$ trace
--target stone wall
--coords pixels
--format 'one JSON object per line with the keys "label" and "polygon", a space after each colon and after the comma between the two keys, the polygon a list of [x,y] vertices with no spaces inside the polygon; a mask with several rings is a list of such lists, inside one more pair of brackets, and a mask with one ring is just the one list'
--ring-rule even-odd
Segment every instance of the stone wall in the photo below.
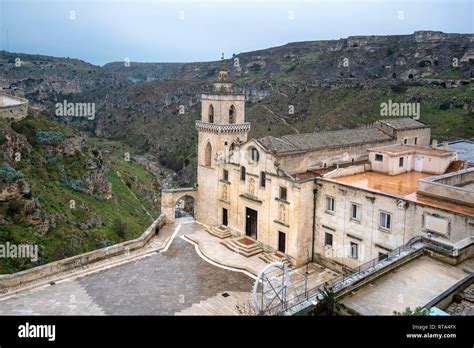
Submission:
{"label": "stone wall", "polygon": [[43,278],[102,260],[111,257],[128,253],[129,251],[141,248],[148,243],[148,242],[165,223],[167,218],[162,213],[159,218],[155,220],[139,238],[92,251],[36,267],[12,274],[0,275],[0,289],[12,287],[24,284]]}
{"label": "stone wall", "polygon": [[178,189],[163,189],[161,197],[161,210],[162,214],[166,216],[166,223],[174,223],[175,219],[176,204],[178,200],[184,197],[192,197],[194,200],[194,208],[196,211],[196,204],[197,192],[196,188],[180,188]]}
{"label": "stone wall", "polygon": [[347,146],[331,149],[323,149],[306,153],[287,156],[278,159],[282,167],[290,174],[301,173],[309,170],[334,166],[338,164],[345,164],[353,161],[356,162],[368,160],[368,154],[367,150],[374,147],[389,145],[394,144],[396,140],[387,140],[387,141],[357,145]]}
{"label": "stone wall", "polygon": [[[379,194],[332,182],[319,179],[320,187],[318,191],[316,214],[316,224],[315,253],[334,261],[352,268],[377,257],[379,252],[385,253],[404,244],[414,236],[427,234],[433,232],[426,228],[427,217],[431,216],[446,221],[448,228],[445,234],[439,234],[438,237],[447,242],[454,243],[474,236],[474,217],[404,200],[387,194]],[[379,226],[380,212],[385,212],[391,214],[391,227],[388,231]],[[351,207],[353,203],[361,207],[361,221],[354,220],[351,216]],[[335,212],[326,212],[326,197],[335,197]],[[350,242],[359,244],[359,256],[356,260],[350,256]],[[325,233],[333,234],[333,246],[329,248],[325,246]]]}
{"label": "stone wall", "polygon": [[[0,117],[12,120],[13,121],[19,121],[27,116],[28,108],[28,100],[14,96],[3,94],[0,93]],[[7,103],[7,100],[13,102],[11,103]]]}
{"label": "stone wall", "polygon": [[439,176],[421,180],[419,181],[418,190],[422,194],[440,198],[451,201],[474,206],[474,194],[473,190],[468,188],[468,185],[474,181],[474,168],[470,168],[459,172],[451,173]]}

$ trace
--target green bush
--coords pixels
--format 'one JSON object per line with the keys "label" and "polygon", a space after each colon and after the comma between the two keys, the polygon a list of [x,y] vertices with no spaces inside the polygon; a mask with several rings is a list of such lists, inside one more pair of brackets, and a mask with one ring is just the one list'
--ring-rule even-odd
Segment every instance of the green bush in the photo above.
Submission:
{"label": "green bush", "polygon": [[23,202],[22,202],[19,200],[13,200],[9,202],[8,203],[7,215],[14,216],[20,213],[22,210],[24,206]]}
{"label": "green bush", "polygon": [[114,229],[118,236],[123,239],[125,238],[126,234],[127,227],[126,223],[121,220],[117,219],[115,219],[113,225],[114,225]]}
{"label": "green bush", "polygon": [[421,307],[416,307],[413,311],[410,307],[406,307],[404,311],[402,312],[395,311],[392,313],[396,316],[428,316],[430,312],[430,309]]}
{"label": "green bush", "polygon": [[56,131],[37,131],[36,134],[36,139],[38,144],[43,145],[56,145],[61,143],[64,139],[64,135],[62,132]]}
{"label": "green bush", "polygon": [[8,184],[12,183],[23,176],[21,172],[18,171],[11,167],[8,163],[4,163],[0,168],[0,181],[1,181]]}
{"label": "green bush", "polygon": [[77,192],[87,193],[87,189],[84,186],[83,182],[80,180],[67,175],[63,175],[60,179],[61,182],[70,188]]}

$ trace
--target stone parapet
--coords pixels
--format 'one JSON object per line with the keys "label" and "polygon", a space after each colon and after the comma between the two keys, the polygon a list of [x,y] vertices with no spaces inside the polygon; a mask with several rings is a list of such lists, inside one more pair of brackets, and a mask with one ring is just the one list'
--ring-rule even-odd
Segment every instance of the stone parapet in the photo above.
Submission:
{"label": "stone parapet", "polygon": [[241,133],[245,133],[250,131],[250,123],[247,122],[239,124],[218,124],[199,121],[196,121],[196,128],[198,131],[217,134],[228,134]]}
{"label": "stone parapet", "polygon": [[155,234],[157,229],[160,229],[166,222],[166,216],[161,214],[147,229],[141,236],[135,239],[120,243],[111,246],[60,260],[36,267],[12,274],[8,274],[0,275],[0,290],[25,284],[43,278],[102,260],[111,257],[126,253],[136,249],[141,248],[146,245]]}

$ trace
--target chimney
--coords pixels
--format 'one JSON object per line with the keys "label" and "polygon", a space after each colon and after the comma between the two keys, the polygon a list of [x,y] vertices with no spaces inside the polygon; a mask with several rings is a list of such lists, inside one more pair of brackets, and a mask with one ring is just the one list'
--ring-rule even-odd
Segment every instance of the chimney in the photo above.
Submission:
{"label": "chimney", "polygon": [[443,148],[446,152],[447,151],[449,150],[449,146],[447,141],[443,142]]}
{"label": "chimney", "polygon": [[436,149],[438,144],[437,140],[435,139],[433,139],[432,142],[432,149]]}

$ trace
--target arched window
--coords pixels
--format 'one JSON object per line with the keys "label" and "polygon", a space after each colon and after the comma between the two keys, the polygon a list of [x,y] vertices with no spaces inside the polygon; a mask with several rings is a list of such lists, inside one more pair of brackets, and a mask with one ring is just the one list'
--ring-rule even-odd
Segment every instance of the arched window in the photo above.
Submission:
{"label": "arched window", "polygon": [[249,155],[249,163],[253,164],[257,164],[259,160],[259,154],[256,148],[254,147],[250,147],[248,151]]}
{"label": "arched window", "polygon": [[205,150],[205,166],[211,166],[212,156],[212,147],[210,143],[207,143]]}
{"label": "arched window", "polygon": [[234,105],[232,105],[229,110],[229,124],[234,124],[236,120],[235,121],[236,111]]}
{"label": "arched window", "polygon": [[246,169],[243,165],[242,167],[241,165],[240,176],[241,181],[245,181],[246,179]]}
{"label": "arched window", "polygon": [[209,106],[208,115],[208,122],[210,123],[214,123],[214,108],[212,104]]}
{"label": "arched window", "polygon": [[235,143],[232,143],[229,148],[229,153],[232,154],[233,154],[233,153],[235,149]]}

